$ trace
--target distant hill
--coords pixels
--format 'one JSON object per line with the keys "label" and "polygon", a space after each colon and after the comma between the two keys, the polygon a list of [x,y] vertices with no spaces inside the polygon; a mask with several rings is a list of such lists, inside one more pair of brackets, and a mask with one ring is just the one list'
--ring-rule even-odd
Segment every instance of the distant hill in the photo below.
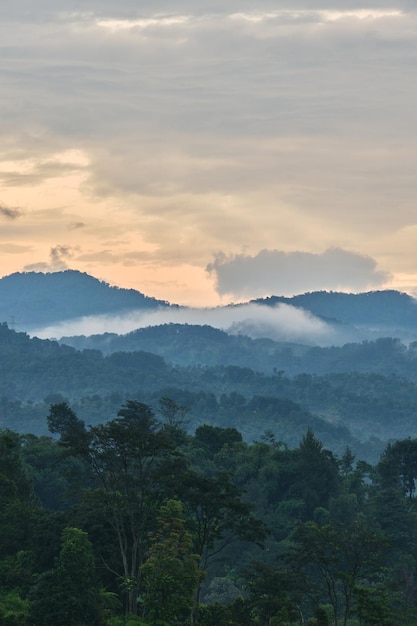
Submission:
{"label": "distant hill", "polygon": [[[325,443],[353,445],[358,442],[352,438],[347,427],[339,424],[333,425],[308,411],[294,400],[278,399],[274,393],[277,384],[282,395],[282,380],[275,377],[267,379],[251,370],[237,367],[208,369],[172,367],[159,356],[145,352],[117,352],[105,357],[97,350],[78,351],[54,341],[31,338],[25,333],[16,333],[3,323],[0,327],[0,428],[12,428],[21,432],[46,433],[46,416],[51,402],[69,401],[76,409],[77,414],[88,423],[99,423],[115,414],[124,400],[134,398],[157,405],[160,398],[167,395],[184,404],[189,410],[190,426],[195,427],[203,423],[214,423],[238,427],[248,440],[259,438],[266,429],[277,429],[281,438],[296,446],[310,425]],[[262,398],[259,394],[265,392],[269,398]]]}
{"label": "distant hill", "polygon": [[[272,308],[284,304],[286,319],[305,326],[321,318],[331,330],[340,326],[344,331],[364,329],[356,334],[362,340],[326,348],[289,341],[273,340],[266,335],[246,336],[241,328],[228,332],[203,324],[166,323],[139,329],[125,335],[106,332],[102,335],[67,337],[60,343],[14,332],[5,321],[27,331],[66,320],[106,314],[118,316],[131,311],[159,312],[153,319],[171,319],[171,311],[186,317],[187,309],[145,296],[138,291],[116,288],[76,270],[52,274],[30,273],[16,274],[0,279],[0,427],[10,427],[23,432],[45,432],[45,417],[50,403],[67,399],[86,423],[98,423],[115,414],[123,401],[133,399],[148,402],[157,409],[160,397],[168,396],[189,408],[190,429],[204,423],[239,428],[247,441],[261,438],[266,431],[272,431],[279,440],[296,447],[309,425],[327,446],[339,453],[348,445],[363,458],[375,459],[389,439],[417,436],[416,406],[417,388],[417,301],[406,294],[393,291],[350,294],[318,292],[287,298],[276,296],[251,302],[236,319],[244,324],[253,312],[252,323],[262,330],[262,320],[279,327],[280,311]],[[221,309],[221,319],[242,305]]]}
{"label": "distant hill", "polygon": [[30,272],[24,273],[15,273],[0,279],[0,322],[16,323],[19,329],[27,330],[78,317],[142,309],[147,310],[172,306],[167,302],[148,297],[136,290],[114,287],[87,274],[73,270],[51,273]]}
{"label": "distant hill", "polygon": [[410,342],[408,346],[397,339],[388,337],[375,340],[350,343],[340,346],[322,347],[275,341],[271,339],[253,339],[244,335],[231,335],[223,331],[207,326],[180,324],[167,324],[139,329],[124,335],[109,333],[87,336],[62,337],[59,342],[80,350],[100,350],[105,356],[117,352],[127,352],[142,351],[155,353],[171,364],[183,366],[225,366],[234,365],[248,368],[268,374],[281,371],[290,376],[306,373],[311,374],[345,373],[349,372],[372,373],[389,376],[394,375],[417,381],[417,342]]}
{"label": "distant hill", "polygon": [[322,319],[372,328],[400,329],[404,328],[417,330],[417,300],[408,294],[392,290],[384,290],[357,294],[321,291],[302,294],[291,297],[273,296],[267,298],[252,300],[256,304],[275,306],[279,304],[286,304],[303,309]]}
{"label": "distant hill", "polygon": [[270,339],[253,339],[244,335],[233,335],[207,325],[176,324],[172,323],[138,329],[124,335],[108,333],[85,336],[62,337],[58,343],[69,345],[79,350],[89,349],[100,350],[105,355],[121,351],[127,352],[140,351],[152,352],[161,356],[168,362],[184,366],[197,365],[237,365],[251,368],[258,371],[270,371],[286,362],[290,353],[300,354],[307,351],[308,347],[282,342],[276,342]]}
{"label": "distant hill", "polygon": [[[291,377],[282,372],[258,373],[251,368],[233,365],[191,366],[170,365],[161,356],[142,351],[113,353],[105,356],[98,350],[91,349],[80,351],[55,341],[32,338],[23,333],[17,333],[0,323],[0,428],[10,427],[21,432],[46,433],[45,419],[51,402],[69,401],[80,418],[91,424],[105,421],[116,414],[122,403],[130,398],[149,403],[157,410],[160,398],[167,395],[189,409],[190,430],[204,423],[238,428],[247,441],[259,440],[266,431],[272,431],[278,440],[297,446],[307,428],[311,427],[324,444],[340,455],[348,444],[360,458],[376,460],[388,440],[417,436],[416,406],[417,388],[417,346],[407,348],[395,340],[389,340],[349,347],[341,353],[331,349],[311,354],[310,364],[329,355],[334,366],[332,373],[311,375],[305,372]],[[385,363],[394,370],[406,369],[411,378],[360,371],[336,371],[352,358],[372,369],[372,364]]]}
{"label": "distant hill", "polygon": [[362,374],[333,374],[322,377],[305,374],[290,379],[277,371],[269,376],[238,366],[191,367],[171,366],[160,356],[146,352],[116,352],[105,357],[97,350],[78,351],[55,341],[30,338],[27,334],[14,332],[4,324],[0,324],[0,428],[10,428],[25,433],[46,434],[46,418],[50,403],[68,400],[80,418],[88,424],[96,424],[114,417],[123,402],[132,398],[148,403],[157,411],[160,397],[168,396],[187,408],[190,431],[203,423],[238,428],[247,441],[259,440],[267,430],[292,447],[297,446],[309,426],[323,443],[340,455],[348,444],[361,458],[376,459],[387,441],[392,437],[417,436],[415,416],[416,383],[392,377]]}
{"label": "distant hill", "polygon": [[[162,353],[155,345],[169,338],[170,344],[165,350],[177,351],[176,362],[189,363],[194,350],[198,362],[218,364],[217,344],[223,344],[238,360],[243,355],[242,351],[254,358],[254,347],[259,354],[251,366],[265,370],[271,366],[261,364],[263,349],[267,358],[277,347],[270,344],[253,344],[248,348],[246,339],[229,340],[226,335],[207,330],[209,326],[226,329],[229,335],[241,336],[290,343],[326,346],[374,340],[383,337],[399,338],[407,343],[417,341],[417,300],[406,294],[392,290],[353,294],[320,291],[290,297],[276,296],[254,300],[244,304],[204,309],[205,321],[198,326],[192,310],[149,297],[137,290],[118,288],[74,269],[53,273],[30,272],[13,274],[0,279],[0,323],[4,321],[20,330],[30,332],[80,318],[93,318],[89,328],[95,328],[94,317],[108,315],[108,324],[112,316],[119,318],[127,317],[133,311],[147,313],[164,312],[164,316],[155,316],[153,324],[162,326],[164,322],[175,322],[175,328],[160,330],[146,335],[142,332],[117,341],[114,337],[106,337],[104,342],[96,339],[97,343],[112,343],[108,351],[144,349]],[[280,304],[297,308],[297,315],[280,310]],[[183,349],[188,353],[184,361],[178,351]],[[210,361],[210,348],[214,344],[214,358]],[[66,330],[62,334],[70,335],[76,333]],[[325,323],[319,333],[320,320]],[[118,322],[112,329],[119,332]],[[163,354],[171,361],[171,354]],[[185,327],[188,319],[193,322]],[[191,330],[193,325],[197,326],[196,331]],[[271,315],[269,309],[275,309]]]}

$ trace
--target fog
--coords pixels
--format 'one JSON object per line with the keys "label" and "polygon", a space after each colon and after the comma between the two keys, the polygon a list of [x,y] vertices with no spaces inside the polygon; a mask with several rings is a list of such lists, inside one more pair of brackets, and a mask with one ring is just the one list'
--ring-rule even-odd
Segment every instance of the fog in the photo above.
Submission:
{"label": "fog", "polygon": [[285,304],[280,304],[273,307],[250,303],[243,305],[233,305],[225,307],[199,309],[195,308],[163,309],[152,312],[135,311],[115,316],[104,315],[78,318],[47,327],[31,330],[30,335],[45,339],[82,335],[87,336],[106,333],[126,334],[137,329],[171,323],[197,325],[209,325],[232,334],[243,334],[253,338],[268,338],[279,341],[289,341],[322,346],[342,344],[349,340],[362,339],[355,330],[344,326],[336,327],[301,309]]}

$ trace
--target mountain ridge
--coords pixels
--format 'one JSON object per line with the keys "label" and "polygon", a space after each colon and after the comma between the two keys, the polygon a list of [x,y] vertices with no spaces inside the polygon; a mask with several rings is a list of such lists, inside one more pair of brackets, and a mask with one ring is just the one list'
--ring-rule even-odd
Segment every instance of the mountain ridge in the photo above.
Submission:
{"label": "mountain ridge", "polygon": [[[255,338],[276,338],[267,323],[280,327],[283,310],[282,305],[296,309],[304,316],[297,321],[289,312],[290,322],[296,325],[316,320],[326,325],[330,338],[326,345],[336,345],[352,341],[373,340],[384,336],[397,337],[408,342],[417,340],[417,300],[408,294],[393,290],[371,291],[357,294],[340,292],[314,291],[289,297],[272,295],[242,303],[202,309],[185,307],[148,296],[137,290],[113,286],[90,275],[76,270],[65,270],[60,272],[46,273],[38,272],[14,273],[0,279],[0,322],[5,321],[23,331],[37,330],[72,320],[102,316],[122,316],[130,312],[149,313],[163,311],[172,315],[172,319],[164,318],[163,322],[179,321],[174,316],[177,311],[206,312],[206,321],[190,321],[196,325],[208,325],[224,329],[233,334],[245,334]],[[231,320],[230,325],[211,323],[210,319],[224,312],[229,312],[239,311],[241,319],[237,321]],[[259,311],[269,312],[269,322],[263,323],[256,317]],[[287,341],[304,343],[289,332]],[[149,326],[161,324],[155,318],[141,325]],[[278,341],[285,341],[281,333]],[[306,343],[315,344],[314,338]],[[320,345],[319,336],[316,343]]]}
{"label": "mountain ridge", "polygon": [[76,270],[66,270],[58,272],[19,272],[0,278],[0,321],[16,320],[17,325],[24,330],[77,317],[140,309],[153,309],[171,307],[177,308],[177,306],[145,295],[139,291],[113,286],[90,275]]}
{"label": "mountain ridge", "polygon": [[[321,318],[338,320],[347,323],[359,324],[364,323],[387,324],[398,323],[398,318],[401,314],[401,326],[417,326],[417,300],[405,292],[391,290],[379,290],[357,293],[351,293],[327,291],[320,291],[308,292],[290,297],[272,295],[266,298],[260,298],[249,301],[254,303],[273,307],[279,304],[286,304],[302,308]],[[366,318],[364,314],[366,310]]]}

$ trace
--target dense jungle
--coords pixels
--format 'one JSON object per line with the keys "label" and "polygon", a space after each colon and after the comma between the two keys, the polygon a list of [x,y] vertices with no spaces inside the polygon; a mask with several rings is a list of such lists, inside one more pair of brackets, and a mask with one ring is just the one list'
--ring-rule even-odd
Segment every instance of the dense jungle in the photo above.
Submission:
{"label": "dense jungle", "polygon": [[417,552],[415,481],[417,474],[417,439],[404,439],[388,445],[374,466],[356,457],[348,446],[340,457],[324,447],[309,427],[296,447],[290,448],[268,431],[259,441],[248,444],[236,428],[200,425],[192,436],[187,433],[187,408],[168,397],[161,397],[157,412],[138,400],[128,400],[110,421],[87,427],[66,402],[51,404],[46,420],[51,435],[23,435],[4,428],[0,434],[1,525],[0,558],[0,619],[5,625],[52,626],[62,622],[69,626],[170,625],[238,626],[315,624],[354,625],[414,624],[417,618],[417,595],[414,575]]}

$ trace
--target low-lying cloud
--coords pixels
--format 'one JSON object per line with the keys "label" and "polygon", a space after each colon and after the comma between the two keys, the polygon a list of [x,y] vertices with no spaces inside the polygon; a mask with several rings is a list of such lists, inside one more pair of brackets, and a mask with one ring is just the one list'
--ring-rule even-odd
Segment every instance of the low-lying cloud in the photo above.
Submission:
{"label": "low-lying cloud", "polygon": [[255,257],[243,254],[231,256],[218,254],[213,262],[207,266],[207,271],[215,278],[217,291],[221,295],[228,295],[236,298],[261,297],[269,295],[291,295],[308,291],[323,290],[358,291],[377,287],[386,282],[389,277],[387,273],[377,270],[376,263],[372,258],[337,248],[332,248],[320,254],[304,252],[285,252],[277,250],[262,250]]}
{"label": "low-lying cloud", "polygon": [[280,304],[273,307],[251,303],[250,304],[204,309],[183,308],[175,309],[162,309],[152,312],[135,311],[124,315],[114,316],[89,316],[63,322],[46,328],[33,330],[29,334],[42,338],[59,338],[66,336],[102,334],[106,332],[125,334],[137,329],[169,323],[199,325],[208,325],[226,331],[231,334],[244,334],[253,338],[267,337],[279,341],[292,341],[311,344],[327,345],[339,342],[336,332],[332,327],[303,309],[284,304]]}

